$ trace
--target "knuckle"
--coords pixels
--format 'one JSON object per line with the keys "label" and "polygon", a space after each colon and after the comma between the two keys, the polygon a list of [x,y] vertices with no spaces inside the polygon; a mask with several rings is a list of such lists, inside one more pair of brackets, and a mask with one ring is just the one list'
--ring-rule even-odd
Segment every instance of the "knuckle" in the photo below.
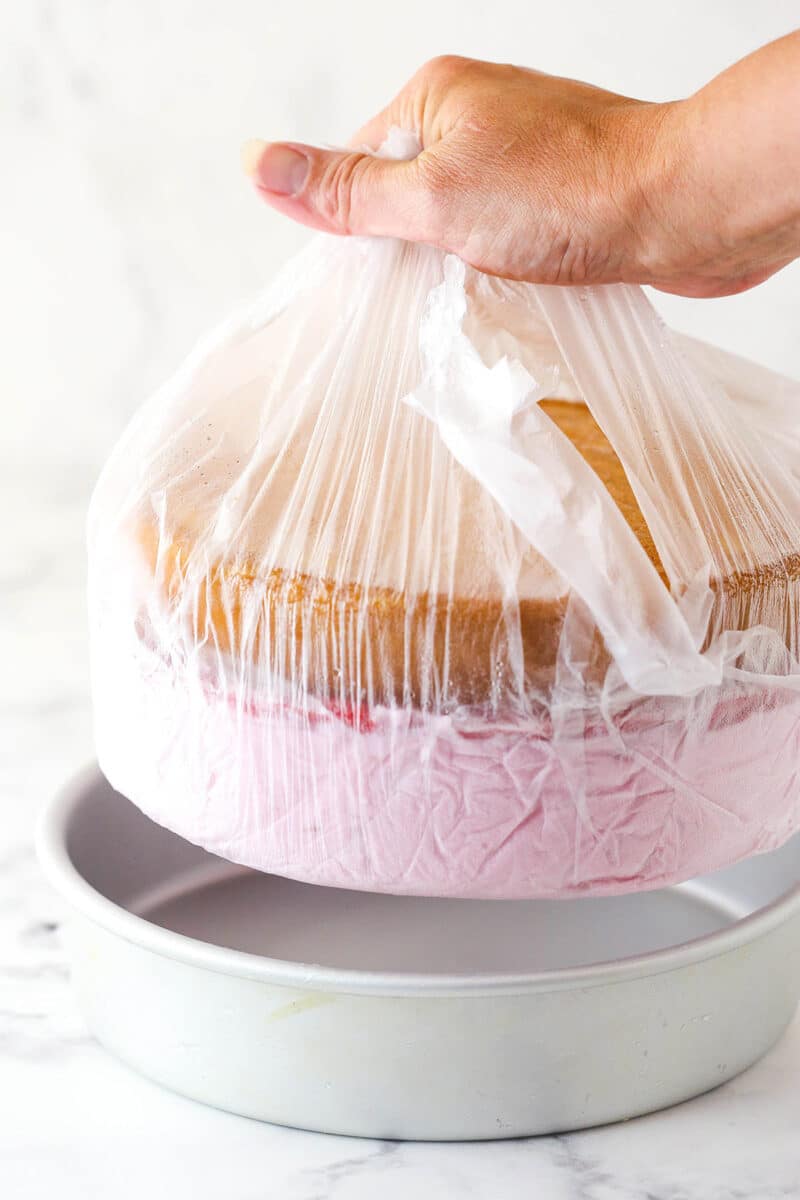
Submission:
{"label": "knuckle", "polygon": [[350,233],[353,218],[356,192],[363,162],[363,156],[351,154],[339,157],[331,161],[325,168],[318,191],[319,198],[318,212],[327,223],[344,233]]}
{"label": "knuckle", "polygon": [[424,64],[421,72],[425,78],[439,82],[446,82],[466,73],[472,60],[456,55],[444,54],[433,57]]}
{"label": "knuckle", "polygon": [[420,200],[424,213],[424,223],[436,239],[441,237],[446,226],[453,187],[453,181],[449,172],[433,157],[429,158],[423,157],[417,160],[419,173],[418,178]]}
{"label": "knuckle", "polygon": [[423,133],[423,140],[437,141],[442,133],[443,125],[451,124],[455,113],[471,102],[471,97],[480,78],[481,64],[475,60],[447,53],[431,59],[422,67],[409,86],[415,111],[417,128]]}
{"label": "knuckle", "polygon": [[419,174],[421,191],[424,198],[432,204],[440,204],[444,199],[449,188],[449,176],[434,156],[419,160]]}

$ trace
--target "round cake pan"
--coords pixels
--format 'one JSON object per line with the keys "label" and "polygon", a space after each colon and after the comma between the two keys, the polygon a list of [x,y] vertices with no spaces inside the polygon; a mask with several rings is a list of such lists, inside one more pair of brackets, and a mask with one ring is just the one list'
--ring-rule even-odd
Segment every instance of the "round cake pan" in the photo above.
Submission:
{"label": "round cake pan", "polygon": [[75,910],[67,931],[75,981],[89,1026],[105,1046],[144,1075],[197,1100],[258,1119],[334,1133],[386,1138],[481,1139],[563,1131],[628,1118],[682,1101],[724,1082],[757,1060],[777,1039],[795,1012],[800,986],[800,840],[706,878],[638,896],[554,901],[477,901],[372,895],[307,885],[230,865],[153,824],[90,767],[53,799],[39,828],[39,853],[48,877]]}

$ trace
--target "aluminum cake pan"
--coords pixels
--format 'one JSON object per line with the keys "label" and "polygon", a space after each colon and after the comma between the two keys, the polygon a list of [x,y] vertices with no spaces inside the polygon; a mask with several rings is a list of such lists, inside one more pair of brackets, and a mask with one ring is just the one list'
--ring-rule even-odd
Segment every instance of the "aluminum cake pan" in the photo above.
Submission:
{"label": "aluminum cake pan", "polygon": [[38,844],[42,867],[76,913],[67,928],[74,978],[89,1026],[104,1045],[143,1074],[187,1096],[250,1117],[327,1132],[385,1138],[478,1139],[564,1131],[628,1118],[687,1099],[732,1077],[763,1055],[790,1022],[800,995],[800,836],[780,849],[697,881],[635,896],[554,901],[475,901],[374,895],[306,885],[230,865],[152,823],[91,767],[66,786],[50,804],[40,825]]}

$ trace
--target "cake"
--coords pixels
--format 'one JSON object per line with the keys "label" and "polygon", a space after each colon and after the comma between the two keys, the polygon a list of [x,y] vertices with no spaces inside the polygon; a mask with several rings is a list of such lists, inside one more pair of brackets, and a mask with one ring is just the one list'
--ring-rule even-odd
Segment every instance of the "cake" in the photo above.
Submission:
{"label": "cake", "polygon": [[[93,653],[97,740],[102,764],[112,783],[158,821],[232,861],[322,884],[413,894],[510,898],[617,893],[686,879],[782,842],[800,821],[796,765],[800,756],[799,692],[751,671],[744,642],[732,669],[691,695],[634,694],[626,687],[602,633],[558,571],[532,547],[482,484],[450,453],[434,424],[404,401],[421,374],[416,334],[441,271],[441,256],[407,247],[389,248],[363,290],[353,282],[375,248],[364,245],[318,267],[327,284],[280,305],[191,363],[168,396],[156,398],[112,460],[95,496],[92,539]],[[734,497],[718,522],[735,568],[711,575],[696,637],[708,646],[772,615],[770,657],[795,650],[800,554],[773,554],[769,537],[747,545]],[[547,421],[536,436],[568,439],[604,487],[641,549],[640,574],[665,597],[682,583],[670,578],[623,464],[586,404],[567,395],[558,353],[548,348],[552,397],[538,400]],[[494,364],[512,349],[542,361],[542,329],[520,308],[513,288],[479,281],[464,322],[481,325],[483,361]],[[649,617],[645,595],[630,589],[618,602]],[[765,740],[781,751],[766,764]]]}

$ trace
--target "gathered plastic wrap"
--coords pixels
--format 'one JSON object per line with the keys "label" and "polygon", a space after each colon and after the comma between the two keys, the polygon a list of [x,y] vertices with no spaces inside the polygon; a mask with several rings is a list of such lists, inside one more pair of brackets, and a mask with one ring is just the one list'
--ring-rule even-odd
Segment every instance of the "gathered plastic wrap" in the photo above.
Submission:
{"label": "gathered plastic wrap", "polygon": [[[90,601],[96,733],[101,766],[114,785],[160,823],[234,861],[310,881],[401,893],[510,897],[622,892],[683,879],[778,845],[800,825],[800,386],[668,332],[637,288],[557,289],[491,279],[428,246],[319,236],[256,304],[209,338],[138,414],[100,477],[90,513]],[[617,503],[568,431],[572,411],[622,476]]]}

